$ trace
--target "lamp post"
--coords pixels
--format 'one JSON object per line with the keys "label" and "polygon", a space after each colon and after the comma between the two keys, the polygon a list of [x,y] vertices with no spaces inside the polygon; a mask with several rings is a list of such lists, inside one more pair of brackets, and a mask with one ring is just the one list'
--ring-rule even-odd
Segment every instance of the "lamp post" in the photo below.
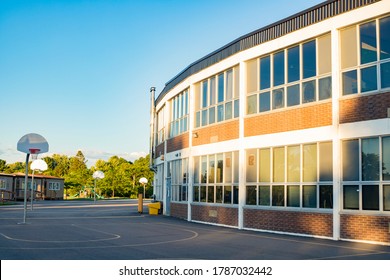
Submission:
{"label": "lamp post", "polygon": [[104,177],[104,173],[101,171],[98,170],[93,173],[94,183],[94,203],[96,203],[96,183],[97,179],[103,179]]}
{"label": "lamp post", "polygon": [[148,181],[145,177],[141,177],[143,178],[140,178],[139,183],[141,183],[143,186],[143,198],[145,198],[145,184],[149,183],[148,182]]}
{"label": "lamp post", "polygon": [[38,159],[33,161],[30,167],[33,171],[32,172],[31,192],[31,210],[33,210],[33,202],[34,184],[33,186],[34,178],[34,174],[35,170],[42,171],[48,170],[47,169],[48,167],[46,162],[45,161],[41,159]]}
{"label": "lamp post", "polygon": [[24,209],[23,222],[19,224],[26,224],[27,201],[27,195],[28,175],[28,163],[30,155],[31,154],[35,155],[38,154],[47,152],[49,149],[48,143],[44,137],[38,134],[34,133],[29,133],[20,138],[17,144],[17,150],[21,152],[26,153],[25,179],[24,200]]}

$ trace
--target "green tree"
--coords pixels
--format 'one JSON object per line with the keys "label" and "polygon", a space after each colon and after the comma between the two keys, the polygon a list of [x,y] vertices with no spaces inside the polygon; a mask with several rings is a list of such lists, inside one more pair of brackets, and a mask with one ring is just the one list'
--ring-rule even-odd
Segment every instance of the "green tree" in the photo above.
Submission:
{"label": "green tree", "polygon": [[0,172],[4,172],[6,167],[6,161],[1,159],[0,160]]}

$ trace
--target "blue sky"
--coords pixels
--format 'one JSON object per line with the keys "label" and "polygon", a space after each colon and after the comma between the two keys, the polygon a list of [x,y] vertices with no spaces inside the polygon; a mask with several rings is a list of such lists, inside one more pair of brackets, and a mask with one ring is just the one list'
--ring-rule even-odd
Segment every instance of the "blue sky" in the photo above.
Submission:
{"label": "blue sky", "polygon": [[149,132],[150,86],[156,86],[156,96],[161,92],[165,83],[194,61],[245,34],[322,2],[318,0],[274,1],[248,0],[100,0],[0,0],[0,110],[1,114],[0,139],[0,158],[9,162],[24,161],[25,155],[15,149],[18,141],[26,133],[38,133],[45,137],[49,144],[49,154],[75,155],[81,149],[91,165],[98,159],[107,160],[112,154],[133,160],[148,153]]}

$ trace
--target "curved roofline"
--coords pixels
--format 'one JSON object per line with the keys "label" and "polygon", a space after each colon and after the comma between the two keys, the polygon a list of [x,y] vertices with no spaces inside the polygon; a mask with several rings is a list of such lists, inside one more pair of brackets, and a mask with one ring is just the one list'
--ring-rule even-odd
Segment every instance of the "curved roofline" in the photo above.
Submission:
{"label": "curved roofline", "polygon": [[268,41],[278,38],[287,34],[343,13],[378,2],[383,0],[328,0],[305,10],[244,35],[236,39],[216,50],[208,54],[192,63],[167,82],[155,101],[156,104],[174,87],[188,77],[237,53],[256,46]]}

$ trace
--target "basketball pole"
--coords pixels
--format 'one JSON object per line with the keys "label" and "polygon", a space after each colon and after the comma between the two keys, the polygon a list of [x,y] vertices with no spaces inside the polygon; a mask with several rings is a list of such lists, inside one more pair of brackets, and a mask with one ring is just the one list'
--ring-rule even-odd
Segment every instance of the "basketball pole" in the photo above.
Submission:
{"label": "basketball pole", "polygon": [[26,222],[27,204],[27,198],[28,180],[28,165],[30,153],[27,153],[26,155],[26,159],[25,176],[25,180],[24,197],[24,207],[23,224],[27,223]]}

